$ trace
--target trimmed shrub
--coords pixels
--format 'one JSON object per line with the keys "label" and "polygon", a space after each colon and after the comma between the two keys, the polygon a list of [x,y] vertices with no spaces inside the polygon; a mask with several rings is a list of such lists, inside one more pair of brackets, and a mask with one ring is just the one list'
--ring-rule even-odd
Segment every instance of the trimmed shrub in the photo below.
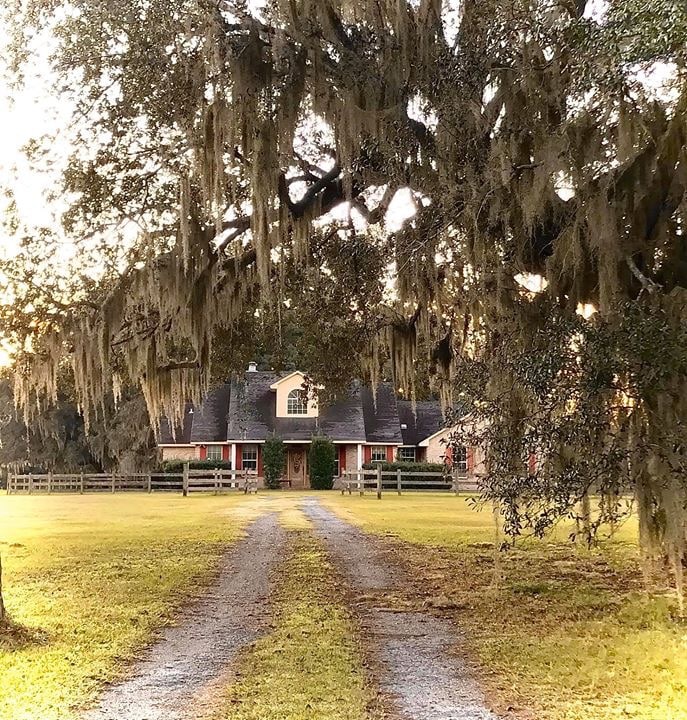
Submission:
{"label": "trimmed shrub", "polygon": [[278,489],[284,473],[286,458],[286,452],[284,444],[282,440],[275,436],[270,436],[265,441],[263,448],[263,467],[266,487],[273,489]]}
{"label": "trimmed shrub", "polygon": [[162,463],[162,471],[172,473],[182,473],[185,462],[189,462],[189,469],[205,470],[222,469],[232,469],[231,462],[219,460],[193,460],[189,461],[175,460],[171,460]]}
{"label": "trimmed shrub", "polygon": [[332,489],[335,470],[336,454],[336,449],[332,441],[327,436],[313,436],[309,453],[309,468],[311,488],[321,490]]}
{"label": "trimmed shrub", "polygon": [[383,462],[365,463],[363,466],[364,469],[376,469],[380,464],[383,471],[394,471],[398,469],[408,472],[448,472],[446,465],[439,463],[405,462],[400,461],[395,462]]}

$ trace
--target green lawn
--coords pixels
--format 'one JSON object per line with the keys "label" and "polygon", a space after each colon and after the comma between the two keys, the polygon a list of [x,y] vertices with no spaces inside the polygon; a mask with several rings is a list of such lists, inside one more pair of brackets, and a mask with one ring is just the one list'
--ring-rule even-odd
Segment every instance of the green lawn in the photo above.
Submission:
{"label": "green lawn", "polygon": [[238,537],[242,526],[269,502],[244,496],[196,497],[135,495],[0,497],[0,551],[3,557],[6,603],[13,620],[23,626],[22,631],[0,639],[0,719],[5,720],[66,720],[72,711],[92,699],[100,685],[125,671],[126,663],[170,618],[173,610],[211,578],[223,548]]}
{"label": "green lawn", "polygon": [[[0,497],[0,550],[4,558],[7,608],[22,630],[0,637],[0,720],[64,720],[95,697],[102,684],[124,674],[131,659],[173,615],[175,609],[210,579],[223,548],[237,538],[245,524],[263,511],[276,510],[295,538],[293,554],[278,575],[273,631],[242,658],[243,672],[229,694],[222,719],[245,720],[319,717],[352,720],[369,715],[370,691],[365,682],[353,624],[335,575],[297,507],[303,493],[262,493],[257,496],[195,497],[132,495]],[[481,679],[496,708],[515,707],[508,717],[544,720],[687,720],[687,631],[671,618],[675,599],[669,594],[646,597],[642,592],[634,523],[623,527],[617,539],[589,552],[565,543],[566,527],[548,541],[530,541],[500,557],[500,579],[495,585],[492,513],[471,510],[465,499],[448,495],[360,496],[321,493],[317,496],[342,516],[399,545],[398,561],[412,567],[411,584],[402,602],[433,607],[454,617],[465,628],[468,650],[482,669]]]}
{"label": "green lawn", "polygon": [[564,541],[570,528],[562,527],[547,541],[529,540],[516,549],[499,555],[500,577],[495,585],[493,540],[495,536],[493,516],[489,510],[475,512],[464,498],[426,494],[386,495],[379,502],[373,494],[362,497],[327,494],[325,502],[343,517],[404,546],[398,558],[412,568],[414,601],[439,606],[467,630],[469,650],[482,669],[482,681],[496,708],[514,707],[509,716],[547,720],[592,720],[624,718],[647,720],[687,720],[687,630],[672,617],[676,605],[671,595],[643,595],[636,540],[636,524],[628,521],[614,540],[593,551],[577,549]]}

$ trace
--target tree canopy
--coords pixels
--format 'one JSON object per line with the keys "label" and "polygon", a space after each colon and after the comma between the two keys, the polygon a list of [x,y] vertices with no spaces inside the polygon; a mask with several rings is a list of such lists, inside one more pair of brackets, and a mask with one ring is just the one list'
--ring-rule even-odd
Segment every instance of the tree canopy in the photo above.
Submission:
{"label": "tree canopy", "polygon": [[[71,360],[80,404],[88,416],[125,381],[141,385],[151,417],[178,417],[187,398],[199,399],[210,381],[213,340],[221,330],[228,343],[250,346],[248,328],[260,316],[279,320],[288,309],[317,344],[309,370],[324,383],[362,372],[374,383],[389,358],[396,386],[413,396],[416,364],[425,363],[448,411],[463,393],[492,427],[487,488],[508,504],[514,532],[543,518],[521,509],[528,472],[522,455],[533,442],[541,457],[536,475],[563,510],[588,493],[591,479],[616,490],[628,483],[638,489],[645,537],[668,553],[676,571],[684,557],[685,295],[687,268],[684,234],[687,161],[685,154],[687,12],[684,3],[670,0],[461,0],[274,0],[264,4],[235,0],[111,0],[107,2],[31,0],[15,14],[13,46],[17,70],[31,60],[29,39],[37,27],[57,38],[54,64],[62,94],[74,104],[73,155],[64,179],[64,231],[76,248],[70,263],[54,268],[55,229],[26,232],[20,253],[3,267],[13,302],[2,308],[2,330],[18,349],[16,396],[28,411],[55,396],[59,363]],[[592,448],[605,463],[590,474],[575,460]],[[395,205],[404,193],[413,212],[394,226]],[[578,313],[583,306],[597,312],[585,320]],[[544,434],[544,417],[557,432]]]}

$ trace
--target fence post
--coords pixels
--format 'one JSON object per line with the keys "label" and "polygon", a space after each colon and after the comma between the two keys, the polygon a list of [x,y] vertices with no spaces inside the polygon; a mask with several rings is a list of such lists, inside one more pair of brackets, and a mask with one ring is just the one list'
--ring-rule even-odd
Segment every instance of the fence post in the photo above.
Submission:
{"label": "fence post", "polygon": [[32,473],[29,473],[29,480],[28,493],[31,494],[32,494],[33,490],[33,477]]}
{"label": "fence post", "polygon": [[459,487],[458,468],[454,467],[452,471],[452,490],[456,497],[459,493]]}
{"label": "fence post", "polygon": [[402,494],[402,482],[401,469],[397,467],[397,492],[399,496]]}
{"label": "fence post", "polygon": [[182,489],[182,494],[185,498],[188,494],[189,476],[189,463],[185,462],[183,466]]}
{"label": "fence post", "polygon": [[364,495],[365,487],[364,488],[365,478],[365,471],[360,469],[357,473],[359,493],[361,497]]}
{"label": "fence post", "polygon": [[344,470],[341,475],[342,482],[341,489],[341,493],[344,497],[347,484],[348,484],[346,480],[346,471]]}
{"label": "fence post", "polygon": [[7,495],[10,495],[12,491],[13,476],[12,473],[8,473],[7,478]]}
{"label": "fence post", "polygon": [[112,477],[111,487],[111,491],[114,495],[115,492],[116,480],[116,474],[113,470]]}
{"label": "fence post", "polygon": [[152,478],[151,473],[147,473],[147,491],[149,495],[152,491]]}
{"label": "fence post", "polygon": [[248,470],[244,470],[244,494],[248,495],[248,485],[249,481]]}
{"label": "fence post", "polygon": [[84,474],[81,470],[80,475],[79,494],[83,494],[84,492]]}
{"label": "fence post", "polygon": [[48,473],[48,483],[47,490],[48,494],[51,494],[52,490],[53,478],[53,474],[51,469]]}
{"label": "fence post", "polygon": [[382,494],[382,464],[378,462],[377,467],[377,498],[381,500]]}

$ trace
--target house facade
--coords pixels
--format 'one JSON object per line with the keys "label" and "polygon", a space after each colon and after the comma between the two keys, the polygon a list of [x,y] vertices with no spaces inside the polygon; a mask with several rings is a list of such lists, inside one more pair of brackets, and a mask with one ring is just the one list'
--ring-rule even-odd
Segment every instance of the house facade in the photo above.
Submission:
{"label": "house facade", "polygon": [[468,450],[451,453],[446,443],[450,430],[445,427],[439,402],[417,402],[414,412],[411,402],[398,399],[390,383],[382,383],[374,392],[360,383],[353,384],[347,397],[334,404],[320,408],[316,400],[309,398],[304,389],[305,375],[298,371],[283,373],[258,371],[253,363],[244,376],[213,388],[199,407],[186,406],[183,425],[173,433],[169,423],[163,419],[159,444],[162,460],[212,460],[228,462],[235,470],[252,470],[263,476],[262,447],[268,437],[275,435],[283,440],[287,451],[285,478],[293,488],[309,488],[308,451],[313,434],[327,435],[336,447],[336,475],[340,476],[345,470],[359,470],[365,463],[397,460],[417,462],[456,463],[459,469],[469,473],[473,470],[474,458]]}

